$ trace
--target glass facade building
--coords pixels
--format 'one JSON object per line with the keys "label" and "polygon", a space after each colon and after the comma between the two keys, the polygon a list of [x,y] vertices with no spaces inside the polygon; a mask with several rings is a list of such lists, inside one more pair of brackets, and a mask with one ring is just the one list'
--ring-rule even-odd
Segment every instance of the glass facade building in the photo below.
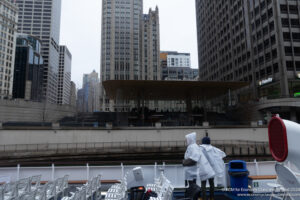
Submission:
{"label": "glass facade building", "polygon": [[90,113],[95,112],[99,112],[100,107],[99,102],[100,82],[98,73],[94,70],[92,73],[83,75],[83,84],[82,89],[78,90],[78,98],[77,107],[79,112],[88,112]]}
{"label": "glass facade building", "polygon": [[61,7],[61,0],[16,0],[16,3],[19,9],[18,12],[18,30],[20,33],[24,33],[32,35],[39,38],[42,42],[43,45],[41,49],[41,53],[44,59],[43,91],[43,95],[45,96],[47,101],[51,103],[57,103],[58,89],[59,58],[59,41],[60,29]]}
{"label": "glass facade building", "polygon": [[17,36],[17,42],[15,60],[13,90],[13,98],[20,99],[35,101],[42,101],[43,99],[42,91],[43,79],[43,65],[44,67],[43,58],[41,55],[41,44],[40,40],[32,36],[22,34]]}

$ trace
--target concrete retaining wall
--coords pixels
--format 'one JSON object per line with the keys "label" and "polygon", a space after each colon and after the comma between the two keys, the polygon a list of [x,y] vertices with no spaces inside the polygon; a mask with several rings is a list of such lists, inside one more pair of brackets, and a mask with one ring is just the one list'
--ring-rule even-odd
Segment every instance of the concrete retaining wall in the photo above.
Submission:
{"label": "concrete retaining wall", "polygon": [[160,129],[130,129],[110,130],[98,129],[92,130],[0,130],[0,145],[30,144],[60,144],[83,143],[109,143],[132,142],[179,142],[185,141],[185,135],[192,132],[197,132],[197,139],[200,140],[205,134],[207,131],[212,140],[235,144],[237,141],[260,142],[268,142],[267,132],[267,128],[216,128],[204,129],[200,128],[178,129],[168,129],[162,128]]}
{"label": "concrete retaining wall", "polygon": [[74,116],[76,113],[76,108],[70,106],[62,105],[64,106],[59,105],[49,104],[37,102],[32,102],[21,100],[0,100],[0,122],[55,122],[67,116]]}

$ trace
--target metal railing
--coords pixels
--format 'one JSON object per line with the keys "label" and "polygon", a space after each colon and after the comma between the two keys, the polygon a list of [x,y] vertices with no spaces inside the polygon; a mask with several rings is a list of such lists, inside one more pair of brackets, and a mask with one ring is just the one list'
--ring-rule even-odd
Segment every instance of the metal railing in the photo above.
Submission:
{"label": "metal railing", "polygon": [[[61,177],[67,174],[69,175],[69,181],[90,180],[90,178],[101,174],[102,176],[101,180],[122,180],[127,171],[131,170],[136,167],[139,167],[136,165],[129,165],[101,166],[91,166],[88,164],[85,166],[56,166],[53,164],[52,166],[44,167],[22,167],[19,165],[15,167],[4,168],[0,168],[0,181],[2,177],[6,177],[7,181],[16,181],[25,178],[34,174],[38,174],[42,175],[42,181],[54,181],[56,177]],[[180,188],[185,187],[184,180],[184,170],[182,165],[169,165],[164,163],[160,164],[155,163],[154,165],[138,165],[143,168],[143,173],[149,175],[144,177],[146,182],[149,183],[153,182],[159,175],[163,169],[165,175],[171,182],[175,188]],[[247,167],[250,176],[272,175],[276,175],[275,168],[276,161],[259,162],[253,161],[255,162],[248,162]],[[224,175],[225,180],[217,180],[221,183],[223,182],[225,187],[228,180],[228,174],[226,169]],[[228,170],[228,164],[227,167]]]}
{"label": "metal railing", "polygon": [[[31,152],[35,151],[39,152],[46,151],[73,150],[78,151],[76,150],[105,149],[120,148],[124,149],[141,148],[182,148],[186,147],[186,141],[145,141],[143,142],[112,142],[90,143],[63,143],[41,144],[26,144],[4,145],[0,145],[0,152]],[[218,146],[255,146],[253,147],[262,146],[267,147],[269,143],[265,142],[248,141],[238,140],[224,140],[220,141],[218,140],[213,140],[211,144]]]}

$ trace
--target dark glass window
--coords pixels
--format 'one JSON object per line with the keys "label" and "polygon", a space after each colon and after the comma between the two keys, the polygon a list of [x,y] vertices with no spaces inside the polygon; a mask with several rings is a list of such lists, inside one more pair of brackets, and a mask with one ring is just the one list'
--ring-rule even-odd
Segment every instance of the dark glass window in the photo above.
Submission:
{"label": "dark glass window", "polygon": [[291,61],[287,61],[286,64],[287,71],[294,71],[294,63]]}

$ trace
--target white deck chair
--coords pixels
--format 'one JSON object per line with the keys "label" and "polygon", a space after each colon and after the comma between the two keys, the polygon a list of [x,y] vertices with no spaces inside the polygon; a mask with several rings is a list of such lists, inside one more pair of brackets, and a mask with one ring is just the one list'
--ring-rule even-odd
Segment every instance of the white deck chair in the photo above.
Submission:
{"label": "white deck chair", "polygon": [[11,182],[9,183],[4,185],[4,200],[9,199],[17,198],[18,194],[17,185],[19,183],[15,182]]}
{"label": "white deck chair", "polygon": [[21,195],[26,193],[28,194],[30,192],[31,188],[31,183],[32,183],[31,181],[32,177],[28,177],[28,178],[21,179],[18,181],[17,182],[17,196],[21,196]]}
{"label": "white deck chair", "polygon": [[[277,163],[275,166],[275,169],[278,176],[278,180],[280,185],[285,189],[286,196],[290,198],[292,200],[300,200],[300,194],[299,190],[300,186],[300,183],[295,173],[287,167],[281,164]],[[283,199],[285,199],[284,197]]]}
{"label": "white deck chair", "polygon": [[46,193],[46,199],[49,200],[54,198],[55,200],[56,194],[56,181],[52,182],[48,182],[45,186],[47,187],[45,187]]}
{"label": "white deck chair", "polygon": [[36,200],[47,200],[47,191],[48,185],[46,184],[44,185],[39,187],[35,190],[36,192]]}
{"label": "white deck chair", "polygon": [[101,181],[101,175],[98,175],[96,179],[96,186],[95,197],[96,199],[100,199],[101,197],[101,186],[102,188]]}
{"label": "white deck chair", "polygon": [[88,199],[92,198],[93,194],[93,188],[92,181],[88,181],[87,185],[86,186],[86,198]]}
{"label": "white deck chair", "polygon": [[18,199],[19,200],[35,200],[36,198],[36,192],[38,191],[34,190],[36,191],[28,192],[27,192],[21,195]]}
{"label": "white deck chair", "polygon": [[30,190],[33,191],[34,191],[40,187],[41,177],[41,175],[36,175],[38,176],[33,176],[31,179],[31,186]]}
{"label": "white deck chair", "polygon": [[4,185],[2,186],[0,186],[0,200],[4,200]]}

